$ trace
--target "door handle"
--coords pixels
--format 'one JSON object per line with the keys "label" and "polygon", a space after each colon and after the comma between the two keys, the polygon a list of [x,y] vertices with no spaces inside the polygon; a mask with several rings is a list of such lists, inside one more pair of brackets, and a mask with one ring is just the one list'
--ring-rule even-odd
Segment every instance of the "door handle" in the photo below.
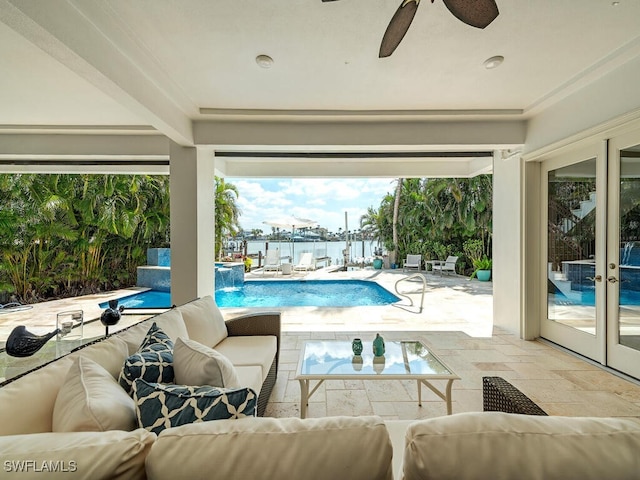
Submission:
{"label": "door handle", "polygon": [[614,283],[618,282],[617,278],[614,277],[614,276],[610,276],[607,278],[608,282],[613,283]]}
{"label": "door handle", "polygon": [[586,277],[588,280],[596,282],[600,282],[602,281],[602,277],[601,275],[597,275],[594,277]]}

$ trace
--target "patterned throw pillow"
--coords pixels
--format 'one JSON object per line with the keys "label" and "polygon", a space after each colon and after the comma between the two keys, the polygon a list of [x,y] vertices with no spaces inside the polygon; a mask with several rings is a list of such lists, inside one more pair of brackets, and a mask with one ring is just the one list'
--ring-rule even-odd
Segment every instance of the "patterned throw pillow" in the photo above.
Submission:
{"label": "patterned throw pillow", "polygon": [[153,323],[141,345],[139,351],[128,357],[119,376],[119,383],[131,396],[134,379],[141,378],[150,382],[170,383],[174,382],[173,356],[173,343],[169,337],[154,323]]}
{"label": "patterned throw pillow", "polygon": [[148,382],[142,379],[136,379],[133,384],[133,396],[136,407],[136,413],[139,426],[157,434],[166,428],[198,422],[225,419],[237,419],[256,415],[257,396],[251,388],[228,389],[205,386],[168,385]]}

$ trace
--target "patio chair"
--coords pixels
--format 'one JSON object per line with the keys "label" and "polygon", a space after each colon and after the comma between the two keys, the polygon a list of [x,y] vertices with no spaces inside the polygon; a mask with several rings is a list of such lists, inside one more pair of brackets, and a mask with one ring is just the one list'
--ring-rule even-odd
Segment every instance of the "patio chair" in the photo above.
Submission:
{"label": "patio chair", "polygon": [[403,262],[403,271],[406,271],[408,269],[416,269],[419,271],[421,270],[422,256],[420,255],[414,255],[408,254],[406,259]]}
{"label": "patio chair", "polygon": [[274,250],[267,250],[265,258],[265,264],[262,270],[263,274],[268,271],[275,271],[276,273],[281,270],[280,253],[278,248]]}
{"label": "patio chair", "polygon": [[310,270],[315,270],[315,262],[313,256],[311,252],[306,252],[302,254],[302,255],[298,264],[292,267],[294,271],[302,271],[307,272]]}
{"label": "patio chair", "polygon": [[431,268],[435,271],[440,271],[441,276],[445,271],[448,274],[452,272],[455,274],[456,272],[455,268],[458,258],[457,256],[448,256],[444,263],[433,263]]}

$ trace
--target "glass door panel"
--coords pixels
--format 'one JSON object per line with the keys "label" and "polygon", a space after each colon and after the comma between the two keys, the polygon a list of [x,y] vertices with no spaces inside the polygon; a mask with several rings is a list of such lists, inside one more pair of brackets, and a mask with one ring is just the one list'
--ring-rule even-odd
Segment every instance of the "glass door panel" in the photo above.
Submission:
{"label": "glass door panel", "polygon": [[620,270],[619,303],[618,307],[619,325],[618,331],[619,343],[636,350],[640,350],[640,146],[636,146],[636,156],[622,157],[621,162],[620,195],[620,258],[619,262]]}
{"label": "glass door panel", "polygon": [[640,379],[640,145],[632,142],[640,142],[640,134],[632,133],[613,139],[610,144],[609,214],[612,221],[608,224],[609,234],[608,263],[607,268],[607,297],[608,301],[607,322],[608,338],[607,363],[612,367]]}
{"label": "glass door panel", "polygon": [[541,324],[541,335],[568,348],[597,361],[604,362],[604,343],[605,289],[602,275],[605,256],[604,227],[606,211],[606,202],[600,198],[606,190],[604,145],[595,145],[587,149],[547,161],[543,169],[543,190],[546,206],[543,217],[547,230],[544,240],[545,262],[543,285],[546,285],[546,313]]}
{"label": "glass door panel", "polygon": [[592,335],[596,334],[595,285],[596,189],[596,162],[595,158],[572,165],[548,171],[548,236],[547,241],[548,289],[547,316],[549,320],[559,322]]}

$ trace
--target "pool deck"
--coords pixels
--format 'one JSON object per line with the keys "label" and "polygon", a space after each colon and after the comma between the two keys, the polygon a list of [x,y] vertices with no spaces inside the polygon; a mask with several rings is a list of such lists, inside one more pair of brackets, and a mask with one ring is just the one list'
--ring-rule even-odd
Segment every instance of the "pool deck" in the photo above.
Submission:
{"label": "pool deck", "polygon": [[[417,278],[400,283],[400,291],[408,294],[415,306],[405,300],[397,306],[337,308],[299,307],[283,307],[275,309],[282,313],[282,331],[280,365],[278,379],[267,408],[267,415],[278,417],[299,416],[300,388],[295,373],[301,346],[306,339],[326,339],[349,340],[358,337],[369,343],[378,331],[388,340],[417,339],[430,348],[462,378],[453,384],[453,412],[482,411],[482,376],[501,376],[515,385],[551,415],[640,417],[640,383],[623,379],[589,362],[538,341],[523,341],[511,333],[493,326],[492,282],[481,282],[457,275],[443,276],[422,272],[427,284],[423,311],[418,312],[423,282]],[[423,407],[418,407],[415,381],[348,381],[326,381],[310,399],[308,417],[334,415],[379,415],[387,419],[417,419],[443,415],[447,412],[444,402],[423,388]],[[99,318],[101,311],[98,304],[109,299],[132,294],[132,288],[103,294],[41,303],[27,311],[0,314],[0,343],[14,327],[23,323],[38,334],[55,329],[56,312],[82,308],[86,319]],[[246,279],[289,278],[367,279],[376,281],[392,292],[397,281],[413,274],[395,270],[362,270],[329,272],[323,269],[303,275],[275,275],[249,274]],[[228,318],[255,310],[246,308],[223,308],[223,315]],[[125,315],[118,329],[145,317]],[[93,323],[95,329],[104,329],[99,321]]]}

